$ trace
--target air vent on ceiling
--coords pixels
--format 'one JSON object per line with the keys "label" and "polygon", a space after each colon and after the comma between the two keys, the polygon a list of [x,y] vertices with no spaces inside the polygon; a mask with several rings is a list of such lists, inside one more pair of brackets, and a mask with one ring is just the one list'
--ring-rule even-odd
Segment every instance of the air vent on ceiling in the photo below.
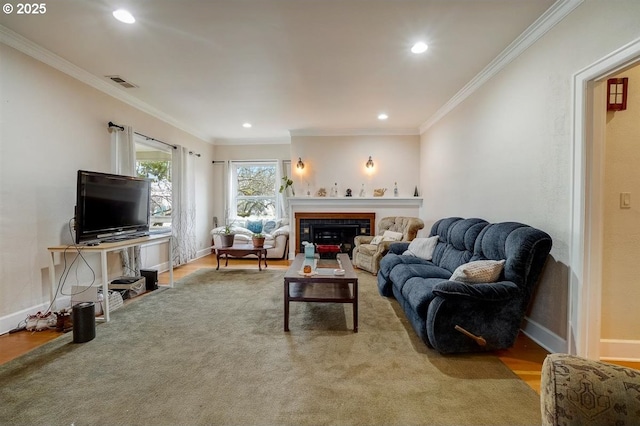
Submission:
{"label": "air vent on ceiling", "polygon": [[111,75],[109,76],[105,76],[114,82],[126,88],[138,88],[138,86],[125,80],[119,76],[115,75]]}

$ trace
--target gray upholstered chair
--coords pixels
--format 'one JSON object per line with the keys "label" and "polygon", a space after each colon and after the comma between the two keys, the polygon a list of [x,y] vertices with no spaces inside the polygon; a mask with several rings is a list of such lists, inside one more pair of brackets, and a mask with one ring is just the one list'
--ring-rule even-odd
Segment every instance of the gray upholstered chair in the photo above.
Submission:
{"label": "gray upholstered chair", "polygon": [[633,369],[565,354],[549,354],[543,363],[541,381],[541,403],[542,425],[562,425],[566,426],[579,425],[636,425],[640,423],[640,371]]}
{"label": "gray upholstered chair", "polygon": [[[360,269],[365,270],[373,274],[377,274],[379,267],[380,259],[388,252],[390,244],[395,241],[382,241],[377,244],[372,244],[375,236],[356,236],[354,241],[355,245],[352,256],[353,265]],[[409,242],[416,238],[417,232],[424,227],[424,223],[420,218],[413,217],[394,216],[396,217],[385,217],[380,220],[378,227],[378,236],[382,236],[385,231],[390,231],[402,233],[402,238],[397,241]]]}

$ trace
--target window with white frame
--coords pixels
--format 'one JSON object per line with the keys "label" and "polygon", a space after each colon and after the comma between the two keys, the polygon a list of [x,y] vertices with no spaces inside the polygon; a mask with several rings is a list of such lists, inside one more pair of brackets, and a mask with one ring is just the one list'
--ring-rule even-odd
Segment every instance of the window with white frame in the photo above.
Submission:
{"label": "window with white frame", "polygon": [[136,158],[136,172],[137,176],[151,179],[151,227],[171,227],[172,199],[172,181],[171,177],[172,161],[171,163],[172,154],[171,147],[156,143],[152,141],[136,140],[135,144]]}
{"label": "window with white frame", "polygon": [[229,218],[275,218],[278,210],[278,174],[276,161],[231,161],[230,166],[230,195]]}

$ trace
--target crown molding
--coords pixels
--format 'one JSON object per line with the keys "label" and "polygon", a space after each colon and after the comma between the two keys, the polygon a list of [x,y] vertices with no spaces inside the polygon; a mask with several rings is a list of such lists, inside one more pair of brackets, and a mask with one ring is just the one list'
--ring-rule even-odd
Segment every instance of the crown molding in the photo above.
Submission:
{"label": "crown molding", "polygon": [[291,137],[298,136],[412,136],[419,135],[419,129],[415,128],[398,128],[384,129],[380,128],[360,129],[310,129],[295,129],[289,130]]}
{"label": "crown molding", "polygon": [[228,139],[224,138],[218,138],[214,140],[213,144],[218,146],[223,145],[263,145],[288,144],[292,143],[289,137],[280,137],[278,138],[232,138]]}
{"label": "crown molding", "polygon": [[99,78],[44,48],[4,26],[0,25],[0,42],[9,46],[78,80],[118,100],[190,134],[195,137],[207,143],[211,143],[211,138],[195,130],[176,120],[169,115],[142,101]]}
{"label": "crown molding", "polygon": [[515,59],[580,5],[585,0],[558,0],[517,38],[479,73],[446,103],[429,119],[422,124],[419,129],[420,135],[428,129],[445,116],[499,72]]}

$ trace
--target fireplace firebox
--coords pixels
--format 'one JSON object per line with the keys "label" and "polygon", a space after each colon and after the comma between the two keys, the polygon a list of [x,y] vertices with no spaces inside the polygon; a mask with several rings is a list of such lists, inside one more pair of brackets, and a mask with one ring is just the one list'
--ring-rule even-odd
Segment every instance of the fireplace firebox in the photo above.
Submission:
{"label": "fireplace firebox", "polygon": [[319,245],[339,245],[341,253],[346,253],[351,257],[355,237],[359,235],[370,235],[375,226],[375,213],[296,213],[297,253],[304,252],[303,242],[309,242]]}

